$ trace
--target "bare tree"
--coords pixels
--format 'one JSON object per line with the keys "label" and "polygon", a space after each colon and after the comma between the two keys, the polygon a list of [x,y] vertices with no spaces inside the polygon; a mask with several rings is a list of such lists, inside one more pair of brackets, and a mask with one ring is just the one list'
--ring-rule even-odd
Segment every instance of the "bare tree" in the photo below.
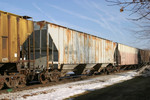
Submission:
{"label": "bare tree", "polygon": [[142,42],[146,44],[144,45],[148,48],[150,48],[150,44],[149,46],[150,40],[150,0],[105,0],[110,3],[110,6],[120,6],[120,12],[130,11],[128,12],[130,12],[129,16],[135,15],[130,19],[132,20],[137,22],[137,21],[141,23],[137,25],[139,27],[135,30],[133,29],[135,34],[134,34],[137,38],[140,41],[138,42]]}
{"label": "bare tree", "polygon": [[129,15],[137,14],[140,16],[137,18],[132,19],[136,21],[143,19],[145,19],[150,20],[150,0],[107,0],[105,1],[110,2],[110,4],[114,6],[114,5],[118,5],[122,8],[120,8],[120,12],[127,11],[131,11],[131,14]]}

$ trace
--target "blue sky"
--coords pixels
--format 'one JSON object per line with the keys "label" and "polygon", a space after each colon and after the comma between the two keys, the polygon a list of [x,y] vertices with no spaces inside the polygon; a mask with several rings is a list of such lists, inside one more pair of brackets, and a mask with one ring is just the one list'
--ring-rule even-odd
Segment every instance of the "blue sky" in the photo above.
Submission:
{"label": "blue sky", "polygon": [[137,29],[137,25],[133,21],[126,19],[131,17],[127,15],[129,15],[129,12],[122,12],[122,13],[119,11],[120,7],[116,6],[107,6],[110,4],[103,0],[0,0],[0,10],[13,13],[20,15],[27,15],[33,17],[34,20],[37,21],[45,20],[54,23],[68,27],[74,29],[81,31],[104,38],[117,42],[131,46],[139,48],[146,48],[145,41],[142,41],[136,38],[133,32],[133,31]]}

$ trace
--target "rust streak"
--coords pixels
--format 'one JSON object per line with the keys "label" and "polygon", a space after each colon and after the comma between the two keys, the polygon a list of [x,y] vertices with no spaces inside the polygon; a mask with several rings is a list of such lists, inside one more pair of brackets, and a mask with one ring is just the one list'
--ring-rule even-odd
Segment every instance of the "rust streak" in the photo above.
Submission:
{"label": "rust streak", "polygon": [[110,44],[111,44],[110,41],[106,40],[106,45],[107,45],[105,50],[108,51],[111,49]]}
{"label": "rust streak", "polygon": [[37,26],[38,24],[40,26],[40,30],[41,29],[44,27],[45,23],[46,22],[37,22]]}
{"label": "rust streak", "polygon": [[53,25],[54,28],[58,28],[58,26],[57,25]]}
{"label": "rust streak", "polygon": [[68,44],[71,39],[71,30],[67,29],[68,36],[67,34],[68,38],[67,36],[68,40],[67,43],[68,41]]}

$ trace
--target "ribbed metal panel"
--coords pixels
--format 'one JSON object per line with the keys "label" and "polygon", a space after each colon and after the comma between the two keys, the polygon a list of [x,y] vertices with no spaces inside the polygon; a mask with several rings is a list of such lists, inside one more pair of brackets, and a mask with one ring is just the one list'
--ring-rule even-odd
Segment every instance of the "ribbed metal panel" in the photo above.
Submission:
{"label": "ribbed metal panel", "polygon": [[[17,62],[19,58],[18,58],[20,54],[20,51],[17,51],[19,50],[17,49],[21,47],[18,47],[18,43],[20,46],[24,44],[24,43],[27,39],[33,32],[33,22],[22,18],[23,17],[14,14],[8,13],[1,11],[0,12],[0,62],[6,63],[9,62]],[[18,38],[20,39],[20,43],[19,44]]]}
{"label": "ribbed metal panel", "polygon": [[60,26],[54,24],[48,23],[48,32],[50,35],[55,44],[58,51],[58,62],[61,64],[79,64],[102,63],[114,63],[114,54],[116,46],[116,44],[108,40],[106,40],[93,36],[69,29],[64,27],[60,27]]}
{"label": "ribbed metal panel", "polygon": [[138,64],[138,49],[131,47],[121,44],[118,44],[118,48],[119,52],[118,55],[120,56],[119,59],[119,64],[122,65],[129,65]]}
{"label": "ribbed metal panel", "polygon": [[150,62],[150,51],[148,50],[139,50],[139,58],[141,63],[146,63]]}

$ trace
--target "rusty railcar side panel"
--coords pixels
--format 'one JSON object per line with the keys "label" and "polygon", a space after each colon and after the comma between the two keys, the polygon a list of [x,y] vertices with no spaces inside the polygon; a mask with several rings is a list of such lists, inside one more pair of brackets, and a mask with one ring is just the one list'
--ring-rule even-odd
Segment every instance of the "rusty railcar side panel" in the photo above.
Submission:
{"label": "rusty railcar side panel", "polygon": [[139,53],[140,64],[141,62],[142,64],[145,60],[145,54],[144,50],[140,50]]}
{"label": "rusty railcar side panel", "polygon": [[17,46],[18,48],[17,43],[17,18],[18,17],[14,16],[9,15],[9,22],[8,20],[9,24],[9,58],[10,62],[16,62],[18,60],[17,57],[18,56],[17,51]]}
{"label": "rusty railcar side panel", "polygon": [[112,50],[111,47],[111,43],[107,40],[105,41],[106,45],[105,50],[106,51],[105,58],[107,59],[106,62],[110,62],[110,59],[112,58],[110,58],[112,54],[111,51]]}
{"label": "rusty railcar side panel", "polygon": [[139,50],[140,55],[139,53],[140,64],[141,63],[146,63],[150,62],[150,51],[148,50]]}
{"label": "rusty railcar side panel", "polygon": [[84,61],[85,63],[89,63],[89,36],[86,34],[84,34],[84,53],[85,53],[84,57]]}
{"label": "rusty railcar side panel", "polygon": [[96,63],[99,63],[99,51],[100,53],[99,46],[99,40],[100,39],[96,38],[96,46],[95,50],[96,54],[95,52],[95,57],[96,59],[95,58]]}
{"label": "rusty railcar side panel", "polygon": [[79,32],[80,42],[80,63],[84,63],[84,34],[80,33]]}
{"label": "rusty railcar side panel", "polygon": [[0,58],[0,62],[5,62],[3,63],[8,62],[9,62],[9,59],[8,48],[9,50],[8,45],[8,15],[3,13],[0,13],[0,43],[1,41],[0,50],[1,53]]}
{"label": "rusty railcar side panel", "polygon": [[98,54],[99,58],[99,62],[102,62],[102,39],[98,38],[99,46],[99,56]]}
{"label": "rusty railcar side panel", "polygon": [[29,34],[27,34],[28,32],[27,28],[28,28],[27,24],[27,20],[23,19],[20,18],[19,21],[19,31],[20,41],[20,45],[24,45],[23,44],[26,40],[27,39]]}
{"label": "rusty railcar side panel", "polygon": [[80,43],[80,39],[79,34],[80,33],[76,32],[76,38],[77,36],[76,40],[77,38],[76,42],[77,40],[76,46],[77,44],[77,63],[80,63],[80,58],[81,60],[80,55],[80,51],[81,53],[80,48],[81,48]]}
{"label": "rusty railcar side panel", "polygon": [[92,36],[89,35],[89,42],[88,47],[89,45],[89,63],[92,63],[92,46],[93,42],[92,44],[93,40],[92,42]]}
{"label": "rusty railcar side panel", "polygon": [[9,60],[8,55],[9,57],[8,50],[8,38],[3,37],[2,40],[2,62],[8,62]]}
{"label": "rusty railcar side panel", "polygon": [[143,60],[147,63],[148,63],[150,59],[149,55],[149,51],[147,50],[145,50],[145,60]]}
{"label": "rusty railcar side panel", "polygon": [[102,51],[101,49],[102,53],[102,62],[105,63],[105,42],[102,38]]}
{"label": "rusty railcar side panel", "polygon": [[69,34],[68,29],[65,29],[64,39],[65,41],[64,45],[65,51],[65,57],[66,63],[69,63],[69,43],[70,39],[69,38]]}
{"label": "rusty railcar side panel", "polygon": [[96,45],[95,37],[92,37],[92,63],[95,63],[95,43]]}
{"label": "rusty railcar side panel", "polygon": [[28,24],[27,28],[28,32],[27,30],[29,36],[30,35],[33,33],[33,21],[27,20],[27,26]]}
{"label": "rusty railcar side panel", "polygon": [[67,39],[68,37],[68,63],[71,64],[73,63],[72,58],[73,60],[73,55],[72,57],[73,53],[73,45],[72,40],[73,42],[72,30],[67,29],[68,35]]}
{"label": "rusty railcar side panel", "polygon": [[63,44],[64,48],[63,46],[64,50],[64,53],[63,51],[64,56],[63,60],[64,58],[63,62],[65,63],[69,62],[67,61],[68,57],[68,47],[67,43],[68,39],[67,37],[68,35],[66,31],[68,30],[65,28],[64,27],[64,31],[63,42],[64,40]]}
{"label": "rusty railcar side panel", "polygon": [[105,58],[105,40],[102,40],[102,51],[101,49],[102,53],[102,62],[105,63],[106,63]]}
{"label": "rusty railcar side panel", "polygon": [[28,20],[20,18],[19,19],[19,31],[20,41],[20,45],[24,45],[23,44],[27,39],[33,32],[33,21]]}
{"label": "rusty railcar side panel", "polygon": [[73,31],[72,34],[73,42],[72,40],[73,50],[73,55],[72,53],[73,59],[73,63],[75,63],[76,65],[77,61],[77,49],[78,51],[77,47],[78,49],[77,44],[77,35],[75,31]]}
{"label": "rusty railcar side panel", "polygon": [[60,27],[59,30],[58,40],[59,42],[58,41],[59,45],[58,49],[59,47],[58,53],[59,51],[59,57],[58,55],[59,61],[59,63],[63,63],[64,61],[63,57],[64,59],[64,47],[63,49],[64,45],[64,38],[63,40],[64,33],[64,29]]}
{"label": "rusty railcar side panel", "polygon": [[114,54],[116,46],[112,41],[110,41],[98,38],[96,42],[98,46],[97,48],[98,50],[96,55],[99,55],[98,58],[99,56],[98,61],[98,62],[103,63],[114,63],[115,59],[114,58]]}
{"label": "rusty railcar side panel", "polygon": [[77,54],[77,62],[80,63],[81,63],[82,58],[81,57],[82,52],[81,47],[82,49],[81,44],[82,46],[81,41],[81,37],[78,31],[77,34],[77,44],[79,48],[78,47]]}
{"label": "rusty railcar side panel", "polygon": [[107,47],[109,54],[108,58],[108,62],[113,62],[114,60],[114,55],[115,49],[114,48],[115,46],[113,42],[109,41],[108,43],[109,47],[108,45]]}
{"label": "rusty railcar side panel", "polygon": [[131,65],[138,64],[138,49],[131,47],[121,44],[118,44],[118,48],[119,52],[118,54],[120,55],[120,60],[119,58],[120,62],[119,64],[122,65]]}
{"label": "rusty railcar side panel", "polygon": [[8,15],[3,13],[1,13],[1,30],[2,36],[8,36]]}

